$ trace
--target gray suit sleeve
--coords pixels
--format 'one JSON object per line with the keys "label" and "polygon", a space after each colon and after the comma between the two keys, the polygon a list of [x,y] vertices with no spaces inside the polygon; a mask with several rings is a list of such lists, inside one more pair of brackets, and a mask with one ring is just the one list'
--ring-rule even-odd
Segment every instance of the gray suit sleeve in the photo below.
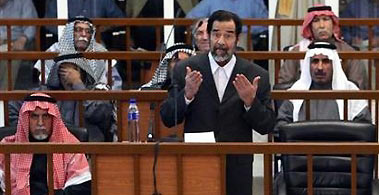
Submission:
{"label": "gray suit sleeve", "polygon": [[294,122],[293,121],[293,105],[289,100],[285,100],[281,106],[278,111],[278,115],[276,119],[276,124],[274,128],[274,132],[277,133],[278,133],[279,127],[286,124]]}

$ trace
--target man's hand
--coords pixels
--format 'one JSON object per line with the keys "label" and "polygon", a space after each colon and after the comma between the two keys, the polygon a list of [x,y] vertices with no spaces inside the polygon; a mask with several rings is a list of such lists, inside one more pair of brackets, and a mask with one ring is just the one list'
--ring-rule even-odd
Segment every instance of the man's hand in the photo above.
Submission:
{"label": "man's hand", "polygon": [[27,40],[26,36],[20,36],[16,41],[12,42],[12,49],[15,51],[19,51],[24,50],[25,45],[27,41]]}
{"label": "man's hand", "polygon": [[250,107],[252,104],[256,96],[257,88],[258,90],[258,85],[260,78],[260,76],[255,77],[252,84],[243,74],[237,74],[233,82],[233,84],[235,87],[239,95],[239,96],[242,100],[244,102],[245,106]]}
{"label": "man's hand", "polygon": [[192,100],[197,93],[201,84],[203,80],[202,78],[202,74],[198,71],[194,70],[193,72],[190,67],[186,67],[186,73],[187,71],[185,78],[185,89],[184,87],[185,92],[185,96],[188,100]]}
{"label": "man's hand", "polygon": [[83,83],[81,79],[80,68],[79,70],[76,66],[69,64],[62,64],[60,68],[59,69],[59,74],[62,79],[63,77],[64,82],[70,86],[72,86],[76,84],[83,84]]}

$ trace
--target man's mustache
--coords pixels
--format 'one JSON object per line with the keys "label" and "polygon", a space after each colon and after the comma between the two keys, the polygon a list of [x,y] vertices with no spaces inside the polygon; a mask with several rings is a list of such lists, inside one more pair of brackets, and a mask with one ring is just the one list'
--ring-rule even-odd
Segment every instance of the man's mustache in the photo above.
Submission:
{"label": "man's mustache", "polygon": [[329,32],[325,30],[320,30],[319,29],[318,34],[327,34]]}
{"label": "man's mustache", "polygon": [[220,50],[227,51],[227,49],[221,46],[217,47],[217,46],[213,49],[216,50]]}
{"label": "man's mustache", "polygon": [[37,127],[36,130],[39,131],[46,131],[46,128],[44,127]]}
{"label": "man's mustache", "polygon": [[322,71],[316,71],[314,74],[317,76],[325,76],[326,74],[326,72]]}
{"label": "man's mustache", "polygon": [[89,42],[88,38],[84,37],[80,37],[79,36],[78,41],[82,41]]}

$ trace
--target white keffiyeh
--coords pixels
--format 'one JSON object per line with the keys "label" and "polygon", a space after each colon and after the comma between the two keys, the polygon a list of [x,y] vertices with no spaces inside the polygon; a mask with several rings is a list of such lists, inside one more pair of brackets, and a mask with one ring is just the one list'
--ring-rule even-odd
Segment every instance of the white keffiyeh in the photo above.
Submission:
{"label": "white keffiyeh", "polygon": [[[348,80],[344,72],[343,71],[339,56],[336,50],[329,49],[325,48],[314,48],[307,51],[304,59],[301,64],[301,74],[299,80],[294,83],[292,87],[287,90],[309,90],[312,83],[312,80],[310,70],[310,60],[313,56],[322,54],[328,56],[329,59],[332,60],[333,66],[332,90],[360,90],[355,84]],[[348,100],[348,120],[353,120],[355,116],[363,110],[368,104],[366,100]],[[293,122],[298,121],[299,112],[304,100],[302,99],[297,99],[295,100],[290,100],[294,107],[293,112]],[[343,120],[344,112],[344,105],[343,100],[339,99],[335,101],[337,102],[340,119]],[[320,42],[314,44],[330,44]]]}

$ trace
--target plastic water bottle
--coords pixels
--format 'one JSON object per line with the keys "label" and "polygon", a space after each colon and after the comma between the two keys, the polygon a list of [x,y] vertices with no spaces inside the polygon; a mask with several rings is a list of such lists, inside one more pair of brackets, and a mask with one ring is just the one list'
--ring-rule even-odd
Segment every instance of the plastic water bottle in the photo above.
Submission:
{"label": "plastic water bottle", "polygon": [[140,140],[139,121],[139,111],[136,103],[136,99],[132,98],[131,98],[129,103],[128,114],[128,141],[133,142],[139,142]]}

